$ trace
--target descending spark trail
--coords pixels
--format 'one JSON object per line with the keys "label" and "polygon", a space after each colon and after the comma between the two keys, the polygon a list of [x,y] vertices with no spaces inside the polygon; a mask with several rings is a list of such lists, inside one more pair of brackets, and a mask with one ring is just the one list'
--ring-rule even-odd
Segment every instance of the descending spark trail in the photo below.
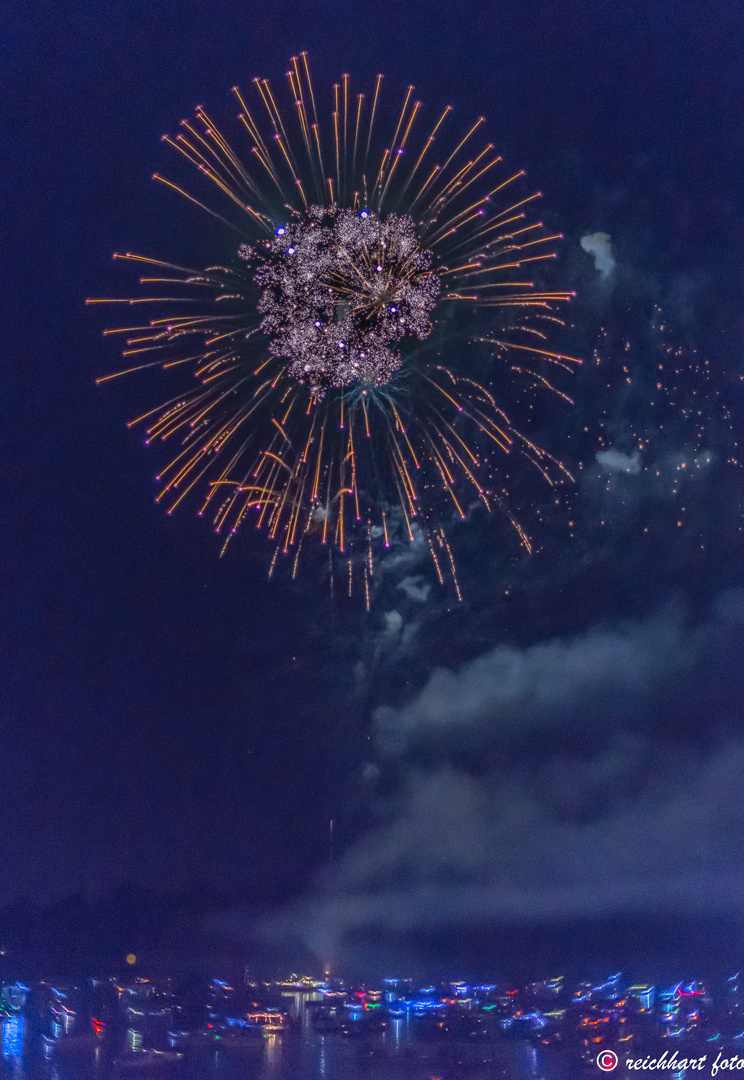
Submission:
{"label": "descending spark trail", "polygon": [[[463,519],[474,500],[506,510],[525,546],[530,542],[495,487],[499,457],[517,450],[552,484],[570,476],[564,466],[517,428],[498,392],[499,376],[519,377],[570,400],[550,379],[550,368],[564,370],[580,361],[542,346],[556,308],[573,294],[542,290],[530,277],[532,265],[556,256],[543,248],[561,238],[526,217],[538,195],[518,191],[523,171],[501,179],[492,143],[472,151],[480,117],[438,162],[433,149],[453,110],[447,107],[423,139],[417,134],[421,106],[410,87],[384,141],[377,144],[386,123],[379,75],[372,94],[350,98],[349,76],[334,86],[329,137],[322,128],[306,54],[298,56],[288,72],[291,108],[283,110],[267,80],[254,79],[257,112],[234,87],[250,152],[240,155],[201,107],[175,138],[163,138],[217,188],[226,207],[222,214],[158,173],[155,178],[207,212],[241,239],[235,264],[197,270],[130,253],[114,256],[149,268],[140,283],[156,287],[153,294],[126,299],[91,298],[88,303],[156,304],[161,313],[149,321],[104,331],[125,336],[124,369],[99,380],[153,367],[188,370],[192,383],[130,423],[146,427],[146,442],[169,441],[177,450],[158,476],[169,514],[192,493],[202,490],[200,514],[209,514],[226,544],[249,518],[276,544],[275,556],[290,553],[293,577],[305,539],[314,536],[348,560],[349,589],[360,580],[368,605],[376,558],[399,535],[414,541],[414,526],[423,529],[439,580],[449,579],[460,596],[454,560],[443,525],[453,516]],[[453,347],[422,346],[436,326],[455,324],[458,312],[500,307],[513,309],[508,332],[491,318],[487,335],[463,334]],[[486,376],[473,369],[473,349],[489,350]]]}

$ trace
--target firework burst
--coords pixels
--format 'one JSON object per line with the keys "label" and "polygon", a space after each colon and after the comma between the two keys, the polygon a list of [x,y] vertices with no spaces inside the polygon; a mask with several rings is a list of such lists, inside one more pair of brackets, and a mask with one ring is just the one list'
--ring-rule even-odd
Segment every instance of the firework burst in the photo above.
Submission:
{"label": "firework burst", "polygon": [[[492,144],[478,145],[482,117],[438,151],[452,122],[450,106],[426,129],[411,86],[392,119],[383,110],[381,75],[369,94],[352,95],[348,75],[334,86],[328,126],[322,121],[305,53],[288,71],[289,104],[282,108],[267,80],[254,79],[255,107],[235,88],[245,145],[237,151],[201,107],[170,144],[220,192],[221,213],[169,179],[154,176],[237,234],[234,264],[195,270],[131,253],[114,256],[153,268],[140,282],[176,295],[144,295],[126,300],[92,299],[88,303],[156,304],[157,318],[104,332],[126,335],[125,368],[97,381],[149,367],[187,371],[191,380],[169,399],[131,422],[146,427],[146,442],[165,441],[177,449],[158,477],[169,514],[190,495],[228,541],[250,519],[274,541],[273,573],[279,554],[289,555],[294,575],[303,544],[313,536],[348,561],[348,575],[362,579],[368,604],[376,557],[397,535],[426,537],[440,583],[449,577],[461,595],[444,523],[465,516],[473,501],[505,509],[527,548],[530,541],[505,504],[498,459],[517,450],[552,483],[569,477],[565,467],[518,429],[498,388],[504,372],[568,397],[551,382],[550,369],[570,369],[576,359],[547,349],[548,334],[570,292],[544,292],[531,278],[533,264],[556,257],[549,245],[561,238],[527,217],[540,194],[522,192],[522,172],[504,176]],[[476,309],[510,309],[509,326],[492,310],[485,331],[471,322],[453,344],[436,347],[436,326],[462,326],[457,309],[472,313]],[[487,350],[489,371],[474,378],[475,349]]]}

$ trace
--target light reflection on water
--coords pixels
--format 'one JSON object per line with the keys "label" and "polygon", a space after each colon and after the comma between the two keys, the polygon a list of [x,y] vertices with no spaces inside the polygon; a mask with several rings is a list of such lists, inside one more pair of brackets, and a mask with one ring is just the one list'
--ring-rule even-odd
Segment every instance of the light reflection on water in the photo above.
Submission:
{"label": "light reflection on water", "polygon": [[[337,1033],[319,1033],[305,1022],[286,1033],[269,1034],[215,1050],[192,1050],[179,1065],[132,1070],[116,1069],[104,1050],[43,1054],[40,1042],[15,1017],[3,1023],[0,1080],[123,1080],[133,1076],[166,1080],[580,1080],[601,1075],[598,1069],[583,1068],[573,1054],[563,1051],[545,1051],[525,1042],[422,1039],[415,1024],[404,1018],[392,1018],[386,1030],[380,1034],[347,1038]],[[690,1074],[674,1071],[669,1080],[689,1080]],[[621,1067],[612,1075],[624,1078],[630,1075]]]}
{"label": "light reflection on water", "polygon": [[179,1064],[158,1069],[118,1070],[108,1061],[96,1061],[89,1051],[46,1058],[32,1045],[24,1057],[4,1056],[0,1061],[1,1080],[123,1080],[128,1076],[158,1077],[185,1080],[435,1080],[576,1080],[577,1062],[562,1055],[547,1058],[530,1046],[520,1043],[472,1045],[455,1041],[432,1044],[416,1038],[405,1023],[396,1023],[382,1035],[346,1039],[341,1035],[298,1031],[256,1039],[255,1044],[212,1051],[195,1051]]}

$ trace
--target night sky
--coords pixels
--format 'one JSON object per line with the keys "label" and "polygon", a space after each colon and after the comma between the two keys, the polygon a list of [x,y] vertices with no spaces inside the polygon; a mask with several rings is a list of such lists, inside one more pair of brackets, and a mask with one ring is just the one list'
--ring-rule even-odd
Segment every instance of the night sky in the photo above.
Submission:
{"label": "night sky", "polygon": [[[198,3],[26,2],[6,5],[2,33],[4,388],[3,394],[0,793],[0,925],[21,955],[49,910],[78,912],[78,954],[117,958],[139,936],[154,959],[162,942],[143,928],[155,904],[177,906],[174,940],[301,956],[336,965],[543,967],[555,961],[680,965],[689,957],[738,964],[744,952],[744,737],[741,423],[744,328],[744,16],[739,2],[540,0],[536,2]],[[528,557],[504,521],[474,514],[453,532],[465,601],[430,586],[431,570],[415,553],[384,567],[369,615],[359,602],[330,601],[327,577],[312,559],[297,581],[266,581],[270,550],[248,530],[221,561],[216,538],[188,506],[170,518],[154,502],[158,453],[125,427],[157,383],[95,384],[116,362],[86,296],[125,294],[132,280],[110,253],[128,249],[191,263],[213,243],[223,259],[231,243],[149,177],[172,162],[159,138],[199,103],[232,122],[229,88],[261,74],[281,84],[289,57],[305,48],[318,86],[348,71],[369,83],[380,70],[397,91],[412,82],[432,115],[451,101],[465,123],[483,112],[504,159],[544,192],[548,218],[565,234],[554,282],[578,290],[568,335],[586,361],[574,382],[575,409],[550,409],[537,421],[540,440],[573,466],[579,480],[557,505],[547,487],[516,477],[514,506],[536,546]],[[598,232],[612,237],[603,262],[579,243]],[[94,909],[98,952],[84,925]]]}

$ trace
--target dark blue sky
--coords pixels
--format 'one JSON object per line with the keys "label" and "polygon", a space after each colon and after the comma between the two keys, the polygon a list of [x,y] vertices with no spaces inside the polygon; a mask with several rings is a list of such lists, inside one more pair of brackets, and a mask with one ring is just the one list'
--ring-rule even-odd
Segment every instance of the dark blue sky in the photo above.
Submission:
{"label": "dark blue sky", "polygon": [[[640,913],[635,903],[579,903],[585,878],[565,878],[573,903],[550,907],[541,881],[521,879],[501,833],[504,818],[481,813],[479,799],[505,800],[511,776],[528,815],[530,790],[585,789],[604,761],[619,804],[632,795],[631,772],[644,777],[636,795],[667,821],[659,760],[676,752],[681,776],[711,770],[741,736],[742,687],[736,681],[738,606],[739,479],[725,465],[730,429],[708,439],[717,465],[690,499],[698,509],[686,547],[673,533],[675,508],[630,488],[622,498],[585,482],[578,491],[580,555],[567,539],[565,519],[543,527],[543,555],[529,564],[481,527],[461,541],[470,597],[458,613],[401,599],[402,637],[391,644],[387,601],[372,615],[329,605],[324,586],[310,575],[293,586],[266,582],[266,550],[250,535],[222,562],[209,531],[187,511],[169,519],[153,504],[154,457],[124,427],[146,388],[96,388],[93,380],[114,362],[85,296],[124,290],[125,275],[109,254],[130,249],[185,260],[211,240],[207,226],[148,178],[171,163],[159,138],[198,104],[231,119],[230,87],[258,74],[282,82],[289,55],[307,48],[318,84],[347,71],[367,81],[382,70],[395,88],[412,82],[431,111],[451,101],[463,120],[485,113],[490,134],[509,164],[526,168],[567,239],[563,266],[582,293],[575,316],[578,340],[590,352],[600,321],[610,325],[614,350],[633,332],[640,366],[652,367],[651,306],[662,303],[682,340],[710,358],[716,386],[739,422],[744,234],[744,15],[736,2],[500,2],[236,3],[53,3],[28,0],[5,7],[2,49],[4,354],[2,647],[0,753],[1,901],[30,895],[45,901],[73,890],[105,895],[132,877],[163,891],[187,887],[276,902],[300,891],[327,854],[327,820],[339,817],[350,855],[329,888],[328,911],[351,894],[363,911],[368,880],[388,880],[391,904],[309,944],[338,950],[338,936],[398,921],[400,881],[463,877],[462,865],[392,867],[392,832],[411,839],[430,799],[467,807],[437,831],[481,836],[491,855],[472,872],[491,894],[516,875],[516,895],[473,907],[472,921],[550,920]],[[545,676],[535,653],[557,634],[578,652],[593,633],[606,635],[588,665],[596,673],[527,710],[530,736],[509,745],[510,774],[486,764],[502,758],[503,716],[524,713],[489,674],[507,643],[533,697]],[[478,656],[485,663],[485,692],[466,668],[457,676],[479,702],[463,721],[482,767],[423,732],[419,721],[433,665],[459,665]],[[576,453],[593,462],[598,418],[609,408],[618,439],[660,421],[599,397],[599,382],[582,382],[577,418],[552,433],[593,429]],[[619,674],[622,634],[643,641],[657,617],[671,642],[641,690]],[[567,811],[563,792],[545,822],[603,821],[618,847],[635,827],[594,793]],[[619,280],[605,292],[577,240],[599,230],[612,235]],[[691,868],[682,839],[659,826],[679,860],[639,908],[651,913]],[[731,821],[731,859],[708,855],[711,886],[737,876],[738,823]],[[603,840],[579,829],[555,843],[580,844],[585,868],[601,865]],[[668,705],[679,671],[695,672],[694,707]],[[644,548],[639,524],[645,513],[655,521],[654,549]],[[659,460],[690,448],[682,428],[677,446],[659,443]],[[586,733],[586,712],[593,710],[604,735]],[[356,840],[364,821],[378,821],[373,839]],[[511,608],[500,604],[506,578],[515,592]],[[596,522],[605,515],[614,531],[608,541]],[[715,652],[728,658],[725,675],[712,663]],[[696,386],[683,376],[680,401]],[[433,927],[453,916],[432,911]],[[605,692],[622,704],[605,710]]]}

